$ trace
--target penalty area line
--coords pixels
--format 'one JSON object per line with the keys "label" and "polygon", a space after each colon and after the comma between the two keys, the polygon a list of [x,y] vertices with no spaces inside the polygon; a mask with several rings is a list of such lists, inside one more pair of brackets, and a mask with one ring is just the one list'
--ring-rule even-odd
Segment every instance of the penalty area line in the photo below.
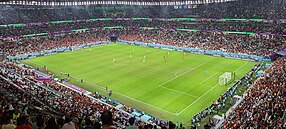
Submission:
{"label": "penalty area line", "polygon": [[115,93],[130,99],[134,101],[140,102],[141,103],[152,107],[157,109],[168,113],[174,115],[176,115],[176,113],[173,113],[168,111],[164,109],[162,109],[158,107],[152,105],[144,102],[131,97],[125,95],[117,92],[113,92]]}
{"label": "penalty area line", "polygon": [[168,80],[167,81],[160,84],[159,87],[162,86],[167,83],[172,81],[181,76],[183,76],[183,75],[192,71],[208,63],[208,62],[201,64],[197,66],[196,67],[186,71],[186,72],[183,73],[177,76],[175,72],[175,77],[172,78]]}
{"label": "penalty area line", "polygon": [[[150,106],[159,110],[170,114],[175,116],[176,114],[177,113],[173,113],[164,109],[162,109],[158,107],[152,105],[144,102],[136,99],[128,96],[115,91],[112,92],[121,96],[125,97],[134,101],[136,101],[145,105],[146,105]],[[95,86],[100,87],[103,89],[105,89],[104,86],[97,85],[87,81],[84,81],[90,84]]]}
{"label": "penalty area line", "polygon": [[217,74],[219,73],[217,71],[216,73],[209,77],[207,79],[200,83],[201,84],[202,84],[207,81],[211,78]]}
{"label": "penalty area line", "polygon": [[245,62],[245,63],[234,71],[235,72],[236,72],[246,65],[248,62]]}
{"label": "penalty area line", "polygon": [[[177,116],[184,112],[185,111],[191,106],[203,97],[215,88],[219,85],[219,83],[213,87],[201,96],[196,100],[189,105],[177,114],[175,115]],[[245,62],[245,63],[234,71],[235,73],[237,71],[246,65],[248,62]]]}
{"label": "penalty area line", "polygon": [[177,116],[184,112],[185,111],[191,106],[203,97],[215,88],[219,85],[219,83],[206,92],[201,96],[189,105],[177,114],[175,115]]}
{"label": "penalty area line", "polygon": [[200,97],[193,95],[183,92],[173,89],[162,86],[159,86],[159,87],[169,90],[183,94],[191,97],[198,98]]}
{"label": "penalty area line", "polygon": [[[160,84],[161,85],[157,86],[171,91],[183,94],[191,97],[198,98],[200,97],[193,95],[183,92],[170,88],[162,86],[174,80],[179,77],[184,75],[185,74],[190,72],[208,63],[209,62],[205,62],[205,63],[199,65],[191,69],[186,71],[183,73],[179,75],[177,75],[177,73],[178,71],[175,73],[175,77],[172,78]],[[179,70],[179,71],[183,71],[181,70]]]}

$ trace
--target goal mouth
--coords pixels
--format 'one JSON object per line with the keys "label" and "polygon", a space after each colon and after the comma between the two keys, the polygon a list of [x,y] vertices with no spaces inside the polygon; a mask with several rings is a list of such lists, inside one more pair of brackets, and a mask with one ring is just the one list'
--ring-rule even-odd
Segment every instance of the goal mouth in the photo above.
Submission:
{"label": "goal mouth", "polygon": [[222,85],[226,85],[231,81],[232,77],[232,73],[230,72],[225,72],[224,74],[219,77],[219,84]]}

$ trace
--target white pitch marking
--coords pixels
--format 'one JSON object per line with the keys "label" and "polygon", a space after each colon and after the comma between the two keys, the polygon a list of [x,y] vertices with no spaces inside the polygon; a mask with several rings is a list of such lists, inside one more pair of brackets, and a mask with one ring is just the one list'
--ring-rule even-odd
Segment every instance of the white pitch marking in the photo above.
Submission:
{"label": "white pitch marking", "polygon": [[248,63],[249,62],[245,62],[244,64],[234,71],[235,72],[236,72]]}
{"label": "white pitch marking", "polygon": [[219,85],[219,83],[206,92],[201,96],[189,105],[177,114],[175,115],[178,116],[179,115],[186,110],[195,103],[203,97],[208,93]]}
{"label": "white pitch marking", "polygon": [[176,115],[176,113],[173,113],[163,109],[157,107],[152,105],[139,100],[133,98],[120,93],[116,92],[115,93],[128,98],[136,101],[144,104],[152,107],[160,110],[168,113],[174,115]]}
{"label": "white pitch marking", "polygon": [[202,84],[217,74],[219,73],[217,71],[216,73],[209,77],[207,79],[200,83],[201,84]]}
{"label": "white pitch marking", "polygon": [[168,90],[169,90],[183,94],[189,96],[196,98],[200,98],[197,96],[193,95],[183,92],[173,89],[162,86],[160,86],[158,87],[164,88]]}
{"label": "white pitch marking", "polygon": [[[195,103],[203,97],[212,90],[219,85],[219,83],[213,87],[205,93],[192,103],[185,108],[177,114],[175,115],[177,116],[184,112],[186,110]],[[242,66],[241,66],[234,71],[236,72],[237,71],[247,64],[249,62],[244,63]]]}
{"label": "white pitch marking", "polygon": [[[166,110],[160,108],[152,105],[144,102],[131,97],[125,95],[115,91],[112,92],[115,93],[130,99],[141,103],[152,107],[157,109],[168,113],[174,115],[176,115],[176,113],[173,113]],[[103,86],[97,85],[87,81],[84,81],[92,85],[100,87],[104,89],[106,88]]]}
{"label": "white pitch marking", "polygon": [[163,82],[163,83],[159,85],[159,87],[167,83],[172,81],[177,78],[189,72],[194,70],[199,67],[201,67],[201,66],[206,64],[208,62],[201,64],[197,66],[196,67],[189,70],[183,73],[178,76],[176,76],[170,79],[165,82]]}
{"label": "white pitch marking", "polygon": [[171,88],[165,87],[163,85],[171,81],[172,81],[177,78],[195,69],[202,66],[203,65],[207,63],[208,62],[201,64],[197,66],[196,67],[189,70],[183,73],[178,76],[176,76],[177,71],[175,74],[175,77],[170,79],[170,80],[167,81],[159,85],[158,87],[165,88],[165,89],[180,93],[182,94],[196,98],[200,98],[197,96],[193,95],[183,92],[176,90]]}

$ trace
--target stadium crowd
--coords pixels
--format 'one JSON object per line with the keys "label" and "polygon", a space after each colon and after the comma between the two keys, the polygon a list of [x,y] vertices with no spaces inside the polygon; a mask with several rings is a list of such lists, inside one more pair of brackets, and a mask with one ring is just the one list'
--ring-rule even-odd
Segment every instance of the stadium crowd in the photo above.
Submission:
{"label": "stadium crowd", "polygon": [[[189,9],[175,9],[174,6],[134,6],[130,7],[121,5],[113,6],[107,9],[103,8],[98,8],[91,6],[89,7],[79,6],[75,8],[51,6],[44,7],[30,6],[24,8],[21,6],[10,6],[0,5],[1,12],[0,15],[0,24],[13,23],[42,22],[46,22],[52,20],[62,20],[71,19],[69,20],[87,19],[101,17],[153,17],[157,18],[178,17],[188,17],[193,16],[205,18],[268,18],[266,19],[272,18],[274,19],[285,18],[286,14],[285,13],[286,4],[284,0],[259,0],[255,1],[243,0],[227,2],[202,5],[197,5],[197,8]],[[104,7],[103,5],[98,7]]]}
{"label": "stadium crowd", "polygon": [[[10,94],[21,94],[25,93],[27,95],[17,95],[20,97],[11,103],[1,97],[0,124],[3,129],[7,126],[11,126],[16,127],[19,123],[17,118],[21,119],[25,119],[27,126],[32,126],[31,121],[27,121],[29,115],[32,115],[28,108],[21,109],[21,112],[16,119],[13,114],[19,112],[20,103],[28,103],[34,106],[39,105],[41,108],[44,105],[50,109],[49,113],[53,113],[49,120],[42,121],[41,128],[50,129],[49,124],[55,124],[56,128],[61,129],[72,129],[71,125],[78,129],[85,129],[100,128],[102,125],[102,128],[127,128],[132,125],[136,128],[144,129],[153,128],[165,128],[167,127],[171,129],[176,127],[175,123],[169,122],[165,122],[152,118],[152,124],[147,124],[136,117],[136,119],[129,114],[116,109],[112,106],[102,102],[94,98],[91,98],[66,87],[55,81],[45,82],[39,82],[34,79],[40,76],[31,69],[11,63],[4,62],[0,64],[1,69],[0,74],[2,78],[1,81],[0,90],[5,89]],[[38,117],[40,113],[36,112],[33,115]],[[31,101],[31,98],[34,98],[38,101]],[[16,121],[9,121],[13,118]],[[63,113],[65,117],[60,117]],[[37,117],[36,122],[39,120]],[[177,128],[183,128],[182,126]],[[64,120],[66,124],[63,123]]]}
{"label": "stadium crowd", "polygon": [[286,69],[286,58],[278,58],[266,72],[262,78],[258,79],[246,93],[244,100],[240,103],[238,107],[236,107],[231,115],[227,119],[223,126],[224,129],[243,128],[286,128]]}
{"label": "stadium crowd", "polygon": [[261,0],[252,1],[246,0],[238,0],[240,1],[233,2],[229,2],[218,4],[214,4],[202,5],[202,7],[198,9],[198,13],[201,17],[222,18],[226,18],[224,17],[231,18],[259,18],[274,19],[285,18],[286,14],[286,12],[280,10],[285,10],[286,8],[286,4],[284,0],[267,0],[269,1]]}
{"label": "stadium crowd", "polygon": [[181,47],[185,47],[196,48],[206,50],[211,50],[242,54],[257,55],[266,56],[274,53],[278,50],[282,48],[285,43],[281,42],[280,37],[269,38],[261,36],[242,35],[230,34],[225,34],[218,32],[219,33],[199,32],[191,32],[185,33],[187,32],[168,31],[164,31],[142,30],[137,31],[124,31],[124,34],[120,35],[120,39],[132,41],[161,44],[177,46]]}
{"label": "stadium crowd", "polygon": [[[249,84],[251,84],[253,79],[256,79],[251,77],[258,71],[260,71],[263,66],[263,63],[257,63],[252,69],[251,71],[250,71],[241,79],[234,85],[230,88],[215,101],[214,101],[212,105],[203,110],[199,113],[193,116],[193,117],[191,120],[191,127],[194,128],[196,127],[198,122],[199,122],[207,116],[214,113],[216,110],[217,112],[226,107],[227,101],[227,99],[231,98],[235,95],[237,94],[237,90],[239,86],[243,86],[247,88],[249,88]],[[215,126],[214,121],[213,123],[210,119],[209,122],[206,123],[206,125],[211,126]],[[231,103],[233,104],[232,101]]]}
{"label": "stadium crowd", "polygon": [[[123,40],[151,43],[218,51],[234,53],[265,56],[273,54],[286,44],[284,37],[278,37],[255,35],[226,34],[219,32],[188,32],[171,30],[176,28],[199,30],[244,31],[267,33],[285,34],[286,25],[282,22],[264,22],[210,21],[182,22],[172,21],[148,21],[144,20],[130,21],[95,21],[89,22],[84,20],[58,24],[45,23],[41,25],[32,24],[21,26],[10,26],[6,27],[0,26],[0,38],[4,38],[10,36],[19,36],[27,34],[34,34],[48,32],[49,34],[45,36],[31,37],[5,40],[4,43],[0,43],[0,51],[7,55],[18,55],[66,47],[70,47],[92,42],[105,41],[109,39],[110,35],[114,34]],[[0,66],[0,129],[95,129],[102,128],[106,129],[121,128],[140,128],[138,129],[167,128],[171,129],[178,128],[183,128],[182,125],[177,125],[171,122],[165,122],[152,117],[149,124],[136,117],[131,116],[132,109],[129,109],[125,112],[116,109],[111,105],[99,100],[102,97],[91,98],[81,93],[76,92],[53,80],[49,82],[39,82],[34,78],[42,77],[29,68],[12,63],[2,62]],[[45,22],[55,20],[77,20],[104,17],[153,17],[157,18],[162,17],[188,17],[186,11],[198,17],[207,18],[268,18],[282,19],[286,17],[285,4],[282,0],[263,1],[250,1],[242,0],[242,1],[203,5],[191,11],[187,10],[177,10],[172,7],[163,8],[156,6],[132,8],[124,11],[123,15],[115,15],[117,10],[108,14],[108,11],[94,11],[93,9],[81,8],[39,8],[33,5],[29,9],[16,6],[13,8],[0,5],[0,24],[39,22]],[[286,58],[278,58],[267,71],[263,78],[259,79],[246,94],[245,100],[241,103],[227,119],[222,128],[286,128],[286,83]],[[195,116],[192,122],[200,121],[202,117],[212,112],[213,108],[210,108]],[[124,26],[124,29],[101,29],[106,26]],[[88,31],[75,32],[70,30],[82,29],[84,28],[93,28]],[[158,30],[153,30],[149,28],[137,29],[142,26],[154,28],[158,28]],[[223,104],[225,100],[223,95],[218,101]],[[165,30],[161,28],[169,28],[170,30]]]}
{"label": "stadium crowd", "polygon": [[234,53],[243,54],[266,56],[273,54],[280,49],[285,46],[285,40],[283,40],[283,37],[276,37],[253,35],[226,34],[219,32],[187,32],[173,31],[161,30],[159,31],[155,30],[121,29],[100,29],[82,32],[67,34],[42,36],[25,38],[22,38],[15,41],[5,41],[5,44],[0,44],[0,51],[4,52],[7,55],[18,55],[36,52],[40,52],[46,50],[75,46],[92,42],[103,41],[109,40],[111,34],[117,35],[119,39],[131,41],[135,41],[142,42],[159,44],[170,45],[181,47],[194,48],[206,50],[211,50]]}
{"label": "stadium crowd", "polygon": [[142,20],[119,20],[97,21],[75,21],[63,23],[47,23],[39,25],[37,24],[26,24],[22,26],[12,26],[0,27],[0,31],[1,35],[0,38],[4,38],[14,36],[20,36],[30,34],[37,34],[46,32],[50,32],[50,33],[54,32],[69,31],[78,29],[82,29],[89,28],[89,29],[96,28],[112,27],[121,26],[126,28],[135,27],[133,28],[146,27],[164,29],[164,28],[169,29],[174,29],[181,28],[179,29],[205,30],[227,31],[246,32],[264,33],[279,34],[285,34],[286,32],[285,27],[286,29],[286,24],[279,22],[253,22],[247,21],[249,22],[225,21],[204,21],[199,19],[195,21],[160,21],[152,20],[154,21]]}
{"label": "stadium crowd", "polygon": [[24,38],[20,39],[17,41],[11,41],[7,42],[4,44],[0,44],[0,48],[2,52],[6,53],[6,55],[18,55],[36,52],[40,52],[46,50],[55,49],[59,48],[76,46],[92,42],[102,41],[106,41],[108,33],[103,31],[98,31],[100,32],[90,33],[80,33],[68,34],[53,36],[55,35],[41,36],[28,38]]}

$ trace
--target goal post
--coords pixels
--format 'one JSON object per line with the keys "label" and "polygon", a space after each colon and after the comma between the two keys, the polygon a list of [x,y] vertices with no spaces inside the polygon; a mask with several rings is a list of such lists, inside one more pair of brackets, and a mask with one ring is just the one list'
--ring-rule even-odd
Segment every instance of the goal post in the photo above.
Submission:
{"label": "goal post", "polygon": [[219,77],[219,84],[222,85],[226,85],[231,81],[232,77],[232,73],[230,72],[225,72],[224,74]]}

